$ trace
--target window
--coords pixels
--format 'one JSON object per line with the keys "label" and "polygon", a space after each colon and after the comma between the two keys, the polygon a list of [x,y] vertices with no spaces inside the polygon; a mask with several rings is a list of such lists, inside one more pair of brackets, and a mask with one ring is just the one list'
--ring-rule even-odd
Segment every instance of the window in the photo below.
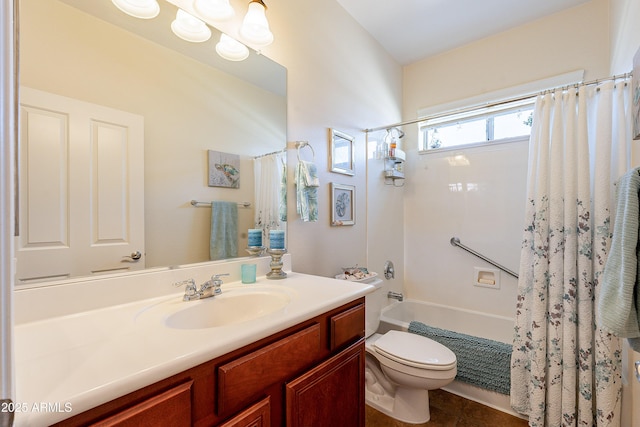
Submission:
{"label": "window", "polygon": [[531,130],[535,97],[525,99],[488,107],[481,107],[458,113],[446,114],[425,120],[419,124],[421,150],[426,151],[475,144],[483,144],[506,140],[519,137],[529,136]]}

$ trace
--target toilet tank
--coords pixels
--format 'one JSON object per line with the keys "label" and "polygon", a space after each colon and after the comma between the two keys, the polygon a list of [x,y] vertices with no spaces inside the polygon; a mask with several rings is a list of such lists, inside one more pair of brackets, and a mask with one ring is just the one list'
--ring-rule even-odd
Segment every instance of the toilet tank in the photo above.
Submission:
{"label": "toilet tank", "polygon": [[366,283],[374,286],[376,289],[365,296],[365,336],[368,337],[377,331],[380,322],[381,310],[385,307],[387,302],[384,290],[384,283],[382,279],[379,278],[375,278]]}

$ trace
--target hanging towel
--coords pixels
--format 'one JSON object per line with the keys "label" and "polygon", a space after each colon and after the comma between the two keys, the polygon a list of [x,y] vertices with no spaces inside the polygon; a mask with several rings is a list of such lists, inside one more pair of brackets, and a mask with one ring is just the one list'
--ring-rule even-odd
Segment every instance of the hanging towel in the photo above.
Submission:
{"label": "hanging towel", "polygon": [[627,173],[617,182],[616,195],[616,208],[614,229],[611,246],[606,263],[598,301],[599,325],[605,330],[614,335],[628,339],[630,345],[636,351],[640,351],[640,288],[638,282],[640,276],[638,258],[639,253],[640,207],[639,193],[640,189],[640,167]]}
{"label": "hanging towel", "polygon": [[217,260],[237,257],[238,253],[237,248],[238,222],[238,210],[237,203],[233,202],[212,201],[211,218],[210,255],[210,260]]}
{"label": "hanging towel", "polygon": [[311,162],[300,160],[297,165],[294,178],[296,186],[297,206],[297,212],[305,222],[314,222],[318,220],[318,209],[317,192],[319,185],[319,181],[315,164]]}

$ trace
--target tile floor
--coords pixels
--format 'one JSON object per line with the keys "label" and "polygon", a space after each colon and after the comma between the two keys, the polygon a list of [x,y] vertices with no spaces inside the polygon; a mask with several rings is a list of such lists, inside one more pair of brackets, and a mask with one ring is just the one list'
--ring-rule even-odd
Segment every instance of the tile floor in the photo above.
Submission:
{"label": "tile floor", "polygon": [[434,390],[429,392],[430,399],[431,419],[425,424],[408,424],[397,421],[368,406],[366,408],[366,427],[484,427],[524,427],[528,425],[527,421],[447,392],[442,390]]}

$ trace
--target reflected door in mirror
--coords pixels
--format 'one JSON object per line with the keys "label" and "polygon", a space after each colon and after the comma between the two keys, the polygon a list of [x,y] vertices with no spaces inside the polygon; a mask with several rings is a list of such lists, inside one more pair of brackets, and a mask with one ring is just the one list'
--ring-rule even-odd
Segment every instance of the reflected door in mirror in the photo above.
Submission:
{"label": "reflected door in mirror", "polygon": [[35,281],[62,279],[73,276],[125,271],[144,268],[144,257],[131,256],[138,252],[144,255],[144,182],[143,173],[144,139],[143,118],[137,115],[45,92],[22,87],[21,93],[20,220],[20,237],[17,249],[18,265],[17,273],[18,283],[29,283]]}

